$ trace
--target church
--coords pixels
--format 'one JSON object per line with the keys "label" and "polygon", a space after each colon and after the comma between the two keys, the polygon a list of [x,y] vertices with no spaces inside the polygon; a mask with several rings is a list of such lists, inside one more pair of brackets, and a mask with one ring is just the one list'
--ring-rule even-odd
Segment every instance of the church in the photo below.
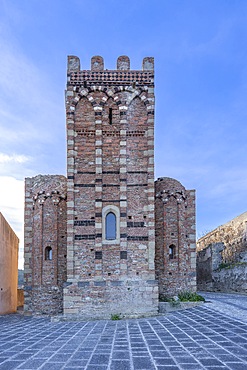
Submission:
{"label": "church", "polygon": [[167,177],[159,178],[154,182],[154,120],[155,106],[154,83],[154,58],[144,57],[141,70],[131,70],[129,57],[121,55],[117,60],[116,70],[105,69],[103,57],[97,56],[91,57],[91,70],[81,70],[79,57],[68,55],[67,74],[67,85],[65,93],[67,140],[67,176],[57,175],[40,175],[25,179],[25,238],[24,257],[25,301],[24,310],[29,313],[55,315],[62,314],[66,317],[89,319],[109,318],[116,314],[125,317],[137,317],[157,314],[159,297],[172,297],[182,290],[196,291],[195,190],[188,190],[177,180]]}

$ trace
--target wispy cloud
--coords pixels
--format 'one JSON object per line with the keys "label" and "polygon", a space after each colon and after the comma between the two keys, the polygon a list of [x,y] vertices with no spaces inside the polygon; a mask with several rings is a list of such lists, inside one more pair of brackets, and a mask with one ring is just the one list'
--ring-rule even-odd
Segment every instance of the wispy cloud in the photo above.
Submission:
{"label": "wispy cloud", "polygon": [[20,155],[16,154],[8,155],[9,154],[0,153],[0,163],[4,164],[5,163],[17,163],[19,164],[24,163],[30,160],[30,158],[24,155]]}
{"label": "wispy cloud", "polygon": [[[1,142],[0,163],[0,210],[20,239],[20,264],[23,264],[23,249],[24,193],[24,178],[42,172],[42,168],[47,167],[49,147],[51,152],[59,139],[63,138],[64,132],[61,128],[61,122],[63,127],[64,118],[63,105],[60,100],[61,92],[57,92],[56,87],[51,81],[45,70],[32,60],[20,45],[18,39],[9,26],[13,20],[9,21],[6,13],[6,17],[1,17],[0,32],[0,108],[0,138]],[[10,14],[14,12],[16,22],[24,22],[20,8],[13,6],[13,10],[6,1],[5,10]]]}

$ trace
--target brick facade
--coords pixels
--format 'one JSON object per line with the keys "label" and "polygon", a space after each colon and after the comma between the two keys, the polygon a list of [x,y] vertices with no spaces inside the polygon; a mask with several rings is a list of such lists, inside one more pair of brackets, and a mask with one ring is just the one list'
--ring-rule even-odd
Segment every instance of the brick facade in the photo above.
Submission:
{"label": "brick facade", "polygon": [[[68,138],[68,253],[67,286],[64,290],[64,313],[98,317],[106,316],[110,314],[137,315],[157,312],[158,287],[155,280],[154,263],[154,154],[153,146],[154,112],[154,74],[152,58],[144,58],[142,71],[130,71],[129,57],[118,57],[117,69],[113,71],[104,69],[104,60],[100,57],[92,57],[91,70],[81,72],[78,57],[68,57],[68,79],[66,95],[67,128]],[[108,240],[105,234],[106,226],[106,216],[110,211],[115,215],[117,223],[116,239]]]}
{"label": "brick facade", "polygon": [[27,178],[25,182],[25,244],[24,248],[25,262],[24,268],[25,288],[25,304],[24,309],[27,311],[48,314],[54,314],[62,312],[63,298],[63,285],[66,278],[66,263],[67,259],[66,242],[66,180],[65,176],[52,176],[48,175],[44,176],[39,175],[32,178]]}
{"label": "brick facade", "polygon": [[156,255],[155,259],[156,269],[156,274],[159,284],[159,292],[160,296],[172,296],[183,290],[196,291],[196,244],[195,221],[195,190],[187,190],[175,179],[164,177],[166,178],[159,178],[155,183],[155,219],[156,241]]}
{"label": "brick facade", "polygon": [[[55,313],[61,311],[61,302],[63,302],[63,313],[68,316],[75,315],[85,318],[97,318],[108,317],[112,314],[120,314],[128,316],[148,315],[157,313],[158,303],[158,282],[155,276],[154,152],[154,58],[144,58],[141,70],[130,70],[130,62],[127,56],[118,57],[116,70],[105,70],[103,57],[98,56],[91,58],[91,70],[81,70],[79,57],[69,56],[68,61],[66,99],[67,147],[67,179],[57,176],[47,178],[46,176],[26,180],[26,219],[25,224],[26,286],[26,307],[30,310],[43,311],[44,302],[49,295],[60,303],[49,311]],[[63,204],[67,203],[67,212],[62,215],[61,228],[53,229],[53,218],[59,217],[53,208],[51,199],[47,196],[44,202],[49,210],[50,221],[44,222],[44,209],[37,202],[36,196],[42,197],[50,190],[58,191],[61,186],[67,189]],[[53,237],[54,244],[50,245],[44,235],[51,235],[56,230],[56,235],[65,234],[64,223],[67,219],[67,240],[58,245]],[[49,267],[44,260],[46,246],[52,247],[54,251]],[[191,223],[194,219],[194,203],[187,193],[186,198],[191,209]],[[49,276],[49,268],[56,277],[61,265],[61,281]],[[56,248],[61,248],[61,255],[68,256],[58,262]],[[57,299],[51,292],[51,287],[56,287]],[[185,272],[185,264],[180,260],[180,269]],[[192,258],[192,247],[189,248],[189,258]],[[190,225],[190,235],[196,232]],[[156,258],[156,268],[162,264]],[[188,255],[188,248],[180,250]],[[186,263],[186,272],[189,268],[189,263]],[[65,287],[62,293],[62,280]],[[67,245],[67,254],[63,251]],[[187,243],[193,241],[191,236]],[[184,227],[188,225],[186,220]]]}

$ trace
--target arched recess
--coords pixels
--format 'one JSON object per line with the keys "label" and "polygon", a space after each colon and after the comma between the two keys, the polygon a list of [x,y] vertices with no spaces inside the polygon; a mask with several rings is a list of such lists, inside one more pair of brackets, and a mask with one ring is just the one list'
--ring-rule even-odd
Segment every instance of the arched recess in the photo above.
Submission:
{"label": "arched recess", "polygon": [[146,107],[143,101],[137,96],[130,103],[127,112],[127,117],[129,128],[130,129],[138,129],[140,125],[141,126],[146,124],[147,122],[147,112]]}
{"label": "arched recess", "polygon": [[[102,240],[104,244],[119,244],[120,242],[120,212],[118,207],[114,205],[108,205],[103,208],[102,213]],[[115,227],[115,232],[113,232],[113,227]],[[110,229],[107,228],[110,226]],[[111,223],[109,226],[109,222]]]}
{"label": "arched recess", "polygon": [[136,97],[131,103],[128,108],[127,113],[127,131],[126,135],[127,145],[126,144],[127,172],[139,171],[148,168],[148,155],[143,154],[145,149],[146,151],[148,146],[147,139],[147,112],[144,104],[139,97]]}
{"label": "arched recess", "polygon": [[[120,115],[118,107],[113,98],[111,96],[106,102],[103,107],[102,116],[102,164],[104,173],[111,171],[119,171],[120,165],[119,161],[120,153]],[[108,188],[104,188],[104,193],[108,199],[112,199],[111,195],[112,191]]]}
{"label": "arched recess", "polygon": [[90,125],[94,125],[94,119],[95,117],[93,107],[90,101],[85,97],[81,97],[77,104],[75,106],[75,115],[74,113],[75,120],[75,124],[80,124],[84,125],[85,124]]}
{"label": "arched recess", "polygon": [[95,115],[93,107],[90,101],[86,97],[82,97],[79,101],[75,107],[74,121],[75,123],[75,133],[74,144],[79,150],[83,150],[88,156],[80,155],[75,156],[75,169],[78,171],[86,171],[93,170],[95,159],[95,154],[93,149],[95,140]]}

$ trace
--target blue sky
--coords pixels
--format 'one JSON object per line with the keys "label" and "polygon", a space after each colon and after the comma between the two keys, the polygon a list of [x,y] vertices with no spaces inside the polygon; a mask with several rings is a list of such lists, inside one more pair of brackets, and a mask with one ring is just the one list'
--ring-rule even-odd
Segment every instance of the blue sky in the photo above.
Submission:
{"label": "blue sky", "polygon": [[81,69],[90,69],[90,60],[93,55],[101,55],[105,61],[105,69],[115,69],[118,55],[127,55],[131,58],[131,69],[141,69],[143,56],[155,56],[156,109],[155,154],[156,177],[166,176],[178,179],[188,189],[197,189],[197,232],[199,236],[238,215],[246,211],[247,168],[247,62],[247,4],[246,0],[107,0],[0,0],[0,210],[19,236],[23,248],[23,231],[24,178],[38,174],[66,174],[65,114],[64,101],[67,55],[77,55],[81,60]]}

